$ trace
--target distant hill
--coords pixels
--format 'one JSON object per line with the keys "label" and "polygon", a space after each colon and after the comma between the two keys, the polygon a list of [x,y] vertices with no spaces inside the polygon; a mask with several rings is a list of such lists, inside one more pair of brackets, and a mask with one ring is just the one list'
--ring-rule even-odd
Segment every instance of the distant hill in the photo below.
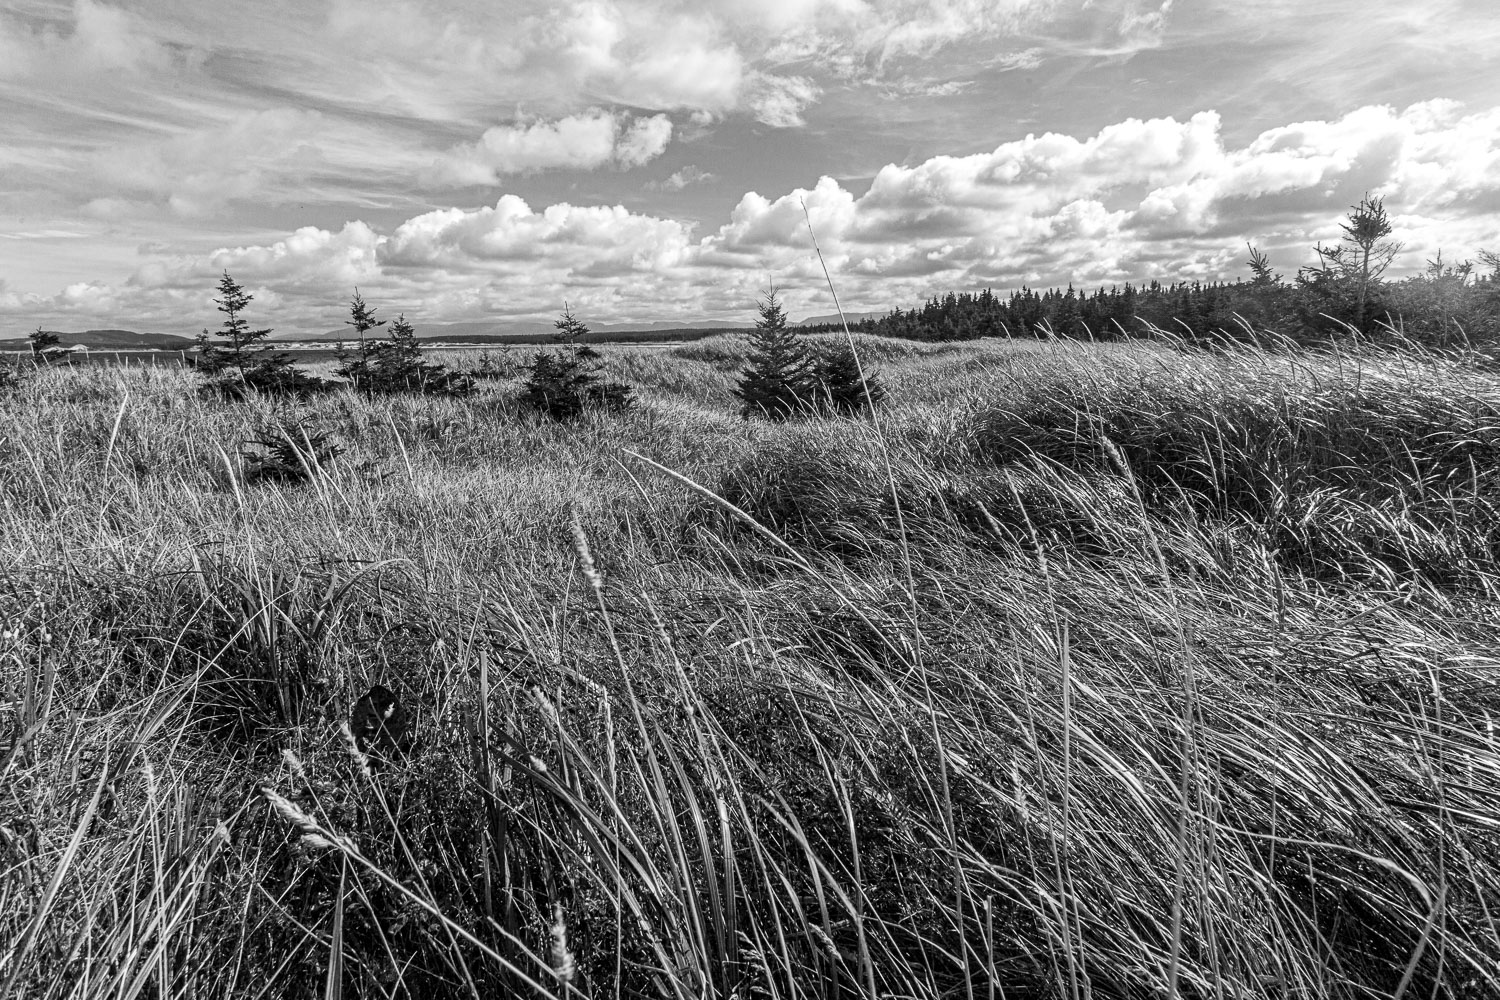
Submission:
{"label": "distant hill", "polygon": [[[537,343],[549,340],[554,330],[548,322],[479,321],[417,326],[416,335],[420,341],[438,343]],[[747,328],[749,324],[718,321],[680,322],[661,321],[648,323],[590,324],[591,340],[636,342],[654,339],[670,340],[689,339],[723,331]],[[348,327],[317,334],[276,336],[271,339],[292,342],[351,342],[356,339]]]}
{"label": "distant hill", "polygon": [[[181,350],[191,348],[194,343],[193,339],[176,335],[153,333],[140,333],[117,329],[103,329],[78,332],[53,331],[59,338],[59,347],[64,348],[83,346],[93,350]],[[0,340],[0,350],[13,351],[31,349],[25,337]]]}
{"label": "distant hill", "polygon": [[600,324],[590,329],[604,333],[657,332],[678,332],[686,330],[698,331],[707,330],[731,330],[748,328],[751,324],[744,322],[703,320],[685,323],[680,321],[661,321],[646,323]]}
{"label": "distant hill", "polygon": [[[431,325],[417,328],[418,339],[431,343],[498,344],[546,343],[554,330],[547,322],[479,321]],[[591,325],[590,341],[628,343],[692,340],[723,332],[750,329],[751,321],[702,320],[693,322],[669,321]],[[161,333],[141,333],[120,329],[98,329],[79,332],[55,331],[62,349],[82,346],[92,350],[188,350],[194,347],[193,338]],[[270,338],[278,342],[329,343],[353,341],[352,332],[346,327],[312,335],[284,334]],[[0,339],[0,351],[12,352],[30,349],[25,337]],[[838,323],[838,314],[808,317],[793,325],[806,326]],[[850,313],[847,318],[852,323],[862,319],[884,317],[884,312]]]}
{"label": "distant hill", "polygon": [[[504,337],[521,334],[542,332],[542,324],[522,324],[503,322],[464,322],[462,323],[417,325],[416,334],[419,340],[463,340],[468,343],[472,338]],[[350,327],[344,326],[320,333],[308,334],[274,334],[271,339],[276,341],[315,342],[335,343],[340,341],[351,343],[358,339]],[[381,327],[375,335],[383,335],[388,327]]]}
{"label": "distant hill", "polygon": [[[553,329],[551,322],[495,320],[419,325],[416,332],[420,340],[441,343],[536,343],[550,339]],[[651,339],[642,334],[658,334],[662,340],[687,339],[687,335],[706,336],[716,332],[751,329],[753,316],[740,321],[706,320],[684,321],[665,321],[607,324],[589,324],[593,341],[638,342]],[[304,335],[286,334],[274,336],[273,340],[305,343],[351,341],[355,339],[348,326],[320,333]],[[813,326],[839,323],[839,316],[835,314],[814,316],[793,322],[793,326]],[[884,318],[888,311],[848,313],[847,320],[852,324],[861,320]]]}
{"label": "distant hill", "polygon": [[[593,328],[583,342],[624,344],[637,343],[664,343],[696,340],[743,328],[737,327],[685,328],[667,327],[642,330],[629,330]],[[455,336],[439,333],[423,336],[419,334],[419,340],[426,344],[521,345],[552,343],[551,330],[520,333],[481,335],[472,334]]]}
{"label": "distant hill", "polygon": [[[840,323],[840,316],[836,314],[809,317],[792,324],[796,326],[808,326],[831,325]],[[879,319],[889,314],[889,310],[854,313],[846,313],[844,317],[851,325],[864,319]]]}

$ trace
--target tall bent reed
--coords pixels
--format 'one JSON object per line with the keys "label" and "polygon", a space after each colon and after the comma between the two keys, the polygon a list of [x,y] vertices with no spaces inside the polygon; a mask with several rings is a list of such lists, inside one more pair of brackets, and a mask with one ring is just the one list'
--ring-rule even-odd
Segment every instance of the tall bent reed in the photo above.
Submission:
{"label": "tall bent reed", "polygon": [[[727,339],[681,356],[645,350],[611,360],[641,393],[639,412],[586,415],[567,427],[523,415],[490,382],[474,400],[327,397],[223,403],[182,396],[173,372],[62,371],[8,399],[0,490],[5,566],[0,693],[0,997],[797,997],[1493,997],[1499,990],[1500,664],[1492,523],[1493,376],[1460,360],[1386,355],[1187,354],[1159,345],[956,345],[886,361],[891,407],[882,444],[867,421],[812,418],[769,427],[734,416],[722,359],[742,347]],[[346,453],[304,484],[245,484],[235,446],[274,418],[336,435]],[[409,740],[365,754],[347,728],[352,704],[378,682],[405,705]]]}

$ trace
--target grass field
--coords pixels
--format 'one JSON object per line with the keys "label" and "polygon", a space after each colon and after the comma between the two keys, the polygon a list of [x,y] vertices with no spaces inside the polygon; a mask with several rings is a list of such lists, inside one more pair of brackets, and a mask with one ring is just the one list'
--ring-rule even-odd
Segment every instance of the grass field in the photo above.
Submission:
{"label": "grass field", "polygon": [[[728,335],[661,349],[604,348],[613,376],[638,388],[640,409],[559,426],[516,412],[514,383],[487,382],[478,398],[205,402],[183,369],[46,370],[0,402],[0,874],[0,997],[923,997],[1482,998],[1500,994],[1500,379],[1485,360],[1348,349],[1323,353],[1186,352],[1166,343],[928,345],[860,339],[892,394],[877,420],[811,419],[776,425],[739,418],[729,393],[745,347]],[[246,485],[243,442],[276,421],[331,432],[345,450],[304,486]],[[410,718],[410,740],[373,760],[354,750],[342,722],[372,682],[394,690]]]}

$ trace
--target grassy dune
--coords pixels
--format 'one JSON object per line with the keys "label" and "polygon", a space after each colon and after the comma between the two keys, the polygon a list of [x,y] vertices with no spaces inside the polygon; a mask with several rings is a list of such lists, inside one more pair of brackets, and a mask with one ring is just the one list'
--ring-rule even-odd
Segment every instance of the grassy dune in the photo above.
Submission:
{"label": "grassy dune", "polygon": [[[471,400],[200,401],[183,370],[98,368],[45,372],[0,403],[0,997],[1234,997],[1489,997],[1500,993],[1499,519],[1500,379],[1476,360],[1377,353],[1184,353],[1164,344],[862,344],[892,392],[879,421],[744,422],[728,395],[744,344],[732,334],[668,348],[606,348],[614,375],[638,387],[641,410],[560,427],[516,412],[503,381]],[[275,420],[334,433],[346,450],[307,486],[246,486],[238,456],[244,441]],[[410,718],[411,739],[388,759],[358,754],[341,724],[371,682],[395,690]]]}

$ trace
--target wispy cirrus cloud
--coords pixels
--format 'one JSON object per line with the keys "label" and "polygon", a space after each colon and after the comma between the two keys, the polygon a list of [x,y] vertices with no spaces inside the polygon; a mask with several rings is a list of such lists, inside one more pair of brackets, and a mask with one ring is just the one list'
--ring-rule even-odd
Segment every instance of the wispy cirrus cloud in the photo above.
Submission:
{"label": "wispy cirrus cloud", "polygon": [[86,239],[88,234],[75,231],[50,229],[37,231],[0,232],[0,239],[4,239],[17,241],[28,240]]}

